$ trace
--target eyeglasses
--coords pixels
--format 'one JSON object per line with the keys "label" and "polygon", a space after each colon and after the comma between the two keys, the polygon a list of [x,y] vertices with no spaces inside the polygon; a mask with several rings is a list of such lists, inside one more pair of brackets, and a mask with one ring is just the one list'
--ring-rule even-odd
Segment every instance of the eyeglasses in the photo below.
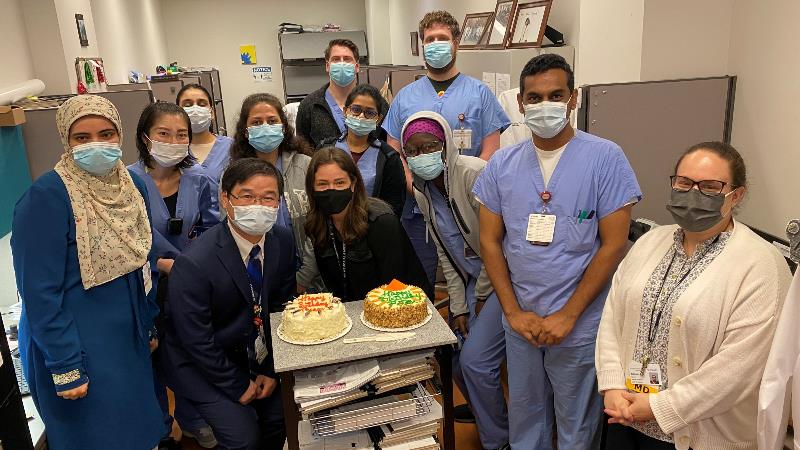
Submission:
{"label": "eyeglasses", "polygon": [[418,146],[410,147],[412,146],[405,146],[404,149],[406,156],[412,157],[424,154],[432,153],[438,151],[443,150],[443,142],[436,140],[430,142],[424,143]]}
{"label": "eyeglasses", "polygon": [[241,201],[251,205],[255,204],[274,203],[279,199],[273,196],[262,197],[258,197],[250,194],[243,194],[239,196],[235,195],[231,193],[229,195],[234,198]]}
{"label": "eyeglasses", "polygon": [[376,118],[379,114],[377,110],[370,108],[364,108],[358,105],[351,105],[346,108],[350,114],[357,117],[363,113],[364,117],[367,119],[372,119]]}
{"label": "eyeglasses", "polygon": [[[701,193],[710,196],[720,195],[725,187],[728,183],[716,180],[705,180],[695,181],[687,177],[674,175],[670,177],[672,189],[681,192],[687,192],[697,186]],[[737,187],[732,185],[730,186],[734,189]]]}

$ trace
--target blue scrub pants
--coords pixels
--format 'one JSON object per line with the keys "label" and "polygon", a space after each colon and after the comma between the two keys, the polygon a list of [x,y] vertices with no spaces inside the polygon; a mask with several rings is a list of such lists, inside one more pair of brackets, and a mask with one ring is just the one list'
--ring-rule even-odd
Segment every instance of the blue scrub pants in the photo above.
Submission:
{"label": "blue scrub pants", "polygon": [[422,213],[412,213],[403,215],[402,224],[404,228],[432,286],[435,286],[436,277],[436,273],[438,265],[438,256],[435,244],[432,237],[426,236],[426,224]]}
{"label": "blue scrub pants", "polygon": [[603,400],[597,389],[596,375],[594,363],[595,343],[580,346],[563,348],[555,347],[536,347],[513,331],[503,318],[507,353],[514,356],[507,358],[509,389],[509,426],[510,442],[512,450],[552,450],[552,427],[555,418],[558,432],[557,440],[559,449],[580,450],[599,449],[603,412]]}
{"label": "blue scrub pants", "polygon": [[[484,449],[496,449],[509,442],[509,424],[504,395],[501,383],[501,365],[506,356],[505,332],[502,326],[503,313],[498,299],[494,292],[486,301],[477,318],[474,313],[474,303],[470,307],[469,334],[460,351],[455,353],[453,366],[457,384],[467,398],[475,417],[481,443]],[[469,286],[474,293],[474,280]]]}

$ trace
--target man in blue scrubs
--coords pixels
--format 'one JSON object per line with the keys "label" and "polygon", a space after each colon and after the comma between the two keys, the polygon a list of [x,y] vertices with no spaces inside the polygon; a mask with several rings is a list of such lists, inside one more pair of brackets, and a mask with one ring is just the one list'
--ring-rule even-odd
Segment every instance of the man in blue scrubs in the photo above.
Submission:
{"label": "man in blue scrubs", "polygon": [[632,207],[642,196],[634,174],[621,148],[613,142],[573,129],[569,123],[569,115],[576,105],[573,70],[561,56],[546,54],[534,58],[525,66],[520,77],[519,107],[533,135],[532,140],[502,149],[489,161],[473,190],[480,202],[480,238],[483,261],[503,309],[506,346],[509,380],[509,430],[511,447],[515,449],[551,449],[553,419],[558,427],[558,447],[579,450],[598,448],[603,408],[602,399],[597,391],[594,358],[596,332],[612,275],[625,253]]}
{"label": "man in blue scrubs", "polygon": [[[470,156],[478,156],[487,161],[499,147],[500,133],[510,125],[510,121],[495,97],[481,81],[460,73],[456,66],[456,60],[460,30],[458,22],[447,11],[434,11],[425,15],[419,25],[419,33],[422,38],[427,71],[427,75],[405,87],[396,94],[383,125],[387,133],[387,142],[399,152],[402,127],[411,115],[420,111],[432,111],[440,114],[447,120],[453,132],[453,138],[460,153]],[[435,246],[428,236],[423,218],[410,194],[407,199],[402,218],[403,225],[430,280],[434,283],[437,264],[437,255]],[[406,169],[407,186],[411,194],[412,178],[411,173]]]}

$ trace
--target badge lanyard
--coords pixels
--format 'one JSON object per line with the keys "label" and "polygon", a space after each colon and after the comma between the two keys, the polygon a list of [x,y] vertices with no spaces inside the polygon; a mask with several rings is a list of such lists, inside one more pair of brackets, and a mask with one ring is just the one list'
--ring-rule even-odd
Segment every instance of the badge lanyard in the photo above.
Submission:
{"label": "badge lanyard", "polygon": [[336,241],[332,225],[329,221],[328,225],[331,244],[335,252],[337,260],[341,268],[342,277],[343,281],[343,295],[347,296],[346,259],[346,245],[344,241],[342,241],[342,252],[341,259],[338,250],[336,246]]}
{"label": "badge lanyard", "polygon": [[[677,250],[673,250],[672,256],[669,264],[660,284],[650,315],[650,320],[648,326],[647,344],[645,352],[641,361],[642,366],[641,371],[642,377],[651,359],[652,347],[658,331],[663,313],[669,300],[688,276],[717,242],[720,236],[719,234],[704,250],[700,257],[697,260],[680,278],[673,288],[666,296],[662,302],[660,302],[661,295],[665,284],[674,263]],[[684,263],[680,271],[683,272]]]}

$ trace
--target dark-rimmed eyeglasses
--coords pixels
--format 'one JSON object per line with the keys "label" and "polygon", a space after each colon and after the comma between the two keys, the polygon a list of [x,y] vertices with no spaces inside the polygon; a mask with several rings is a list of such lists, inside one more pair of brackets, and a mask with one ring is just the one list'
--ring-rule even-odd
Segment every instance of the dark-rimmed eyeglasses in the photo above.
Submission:
{"label": "dark-rimmed eyeglasses", "polygon": [[[670,179],[672,189],[681,192],[687,192],[696,186],[703,195],[713,196],[720,195],[724,189],[729,183],[717,180],[704,180],[696,181],[684,176],[672,175]],[[737,186],[731,185],[733,190]]]}
{"label": "dark-rimmed eyeglasses", "polygon": [[418,156],[418,155],[432,153],[438,151],[443,150],[443,142],[436,140],[430,142],[424,143],[418,146],[405,146],[403,149],[407,157],[411,157]]}
{"label": "dark-rimmed eyeglasses", "polygon": [[380,114],[377,110],[370,108],[364,108],[358,105],[351,105],[347,107],[348,112],[353,116],[359,116],[363,113],[364,117],[367,119],[375,119]]}

